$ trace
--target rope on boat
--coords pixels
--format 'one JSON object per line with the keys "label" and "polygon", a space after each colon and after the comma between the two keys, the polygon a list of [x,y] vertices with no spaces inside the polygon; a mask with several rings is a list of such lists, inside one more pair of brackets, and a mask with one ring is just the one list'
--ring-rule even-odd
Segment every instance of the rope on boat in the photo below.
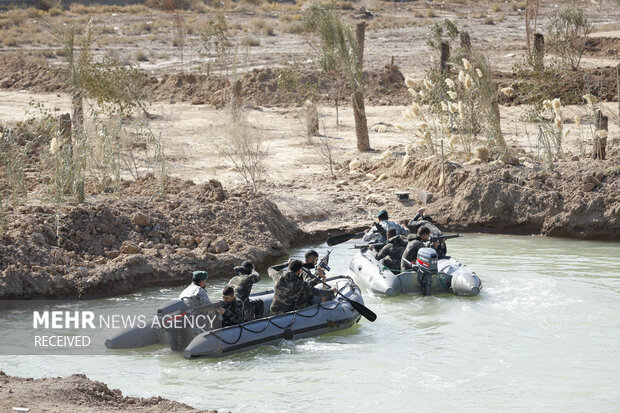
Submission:
{"label": "rope on boat", "polygon": [[[316,312],[311,315],[305,315],[298,312],[299,310],[294,311],[293,314],[292,321],[287,326],[283,327],[274,322],[272,318],[268,317],[264,320],[266,321],[264,327],[259,331],[255,331],[247,327],[244,323],[235,325],[229,327],[237,327],[239,330],[239,334],[236,340],[230,342],[226,340],[219,334],[213,331],[209,331],[209,334],[212,334],[221,341],[228,345],[233,345],[239,342],[243,334],[243,329],[251,333],[258,334],[266,330],[270,323],[282,330],[289,328],[294,324],[298,315],[305,318],[310,318],[315,317],[319,312],[321,308],[330,311],[332,311],[345,302],[344,300],[340,299],[331,307],[324,306],[323,303],[316,304]],[[344,286],[338,289],[338,293],[348,285],[350,285],[353,292],[356,286],[356,285],[352,283]]]}

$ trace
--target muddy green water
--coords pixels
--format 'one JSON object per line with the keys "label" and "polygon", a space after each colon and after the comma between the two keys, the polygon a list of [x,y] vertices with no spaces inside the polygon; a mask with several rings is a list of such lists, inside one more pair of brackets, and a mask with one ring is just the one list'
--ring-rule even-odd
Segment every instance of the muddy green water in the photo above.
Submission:
{"label": "muddy green water", "polygon": [[[468,234],[465,238],[449,241],[449,254],[472,267],[485,283],[480,295],[471,299],[446,295],[426,298],[410,295],[388,299],[363,295],[367,305],[379,315],[375,324],[362,319],[356,326],[344,332],[270,346],[222,359],[186,360],[166,349],[150,351],[110,351],[103,356],[0,356],[0,369],[12,375],[39,377],[83,373],[129,395],[146,397],[160,395],[198,407],[240,411],[439,411],[445,409],[453,411],[619,411],[620,392],[620,243],[589,242],[531,237]],[[160,302],[176,297],[182,288],[146,290],[133,295],[94,301],[91,308],[138,307],[154,310]],[[346,271],[352,251],[349,243],[334,248],[331,261],[332,274]],[[214,298],[226,280],[214,280],[208,284],[209,295]],[[260,288],[270,287],[270,280],[264,275]],[[9,333],[0,318],[0,335]],[[293,252],[294,257],[304,254],[302,249]],[[322,253],[326,246],[315,246]]]}

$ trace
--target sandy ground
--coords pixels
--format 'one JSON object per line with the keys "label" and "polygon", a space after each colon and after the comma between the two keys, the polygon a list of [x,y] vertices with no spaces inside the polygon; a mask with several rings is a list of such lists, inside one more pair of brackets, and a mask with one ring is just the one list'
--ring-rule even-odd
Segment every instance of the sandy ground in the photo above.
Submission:
{"label": "sandy ground", "polygon": [[[198,410],[187,405],[159,397],[154,397],[149,399],[123,396],[120,390],[108,388],[104,383],[90,380],[85,375],[77,374],[65,377],[35,379],[10,376],[0,371],[0,410],[4,412],[24,411],[33,413],[46,412],[74,412],[78,413],[97,412],[105,413],[120,412],[152,412],[156,413],[177,412],[218,412]],[[23,410],[14,410],[18,408]]]}

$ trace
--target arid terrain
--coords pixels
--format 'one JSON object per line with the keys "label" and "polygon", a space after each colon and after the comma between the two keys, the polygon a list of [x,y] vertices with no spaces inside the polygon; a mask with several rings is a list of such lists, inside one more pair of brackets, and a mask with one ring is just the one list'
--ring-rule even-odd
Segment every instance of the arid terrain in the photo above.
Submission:
{"label": "arid terrain", "polygon": [[[613,240],[620,240],[620,146],[618,66],[620,55],[620,8],[616,0],[577,1],[593,25],[578,69],[566,71],[548,87],[533,75],[523,77],[519,67],[526,60],[525,1],[461,1],[429,2],[335,1],[331,3],[349,24],[367,21],[363,78],[371,151],[357,152],[350,93],[344,76],[321,73],[317,52],[300,26],[310,2],[227,1],[178,3],[179,9],[139,5],[11,8],[0,12],[0,135],[19,156],[7,153],[0,167],[0,298],[93,297],[122,294],[153,285],[178,285],[186,283],[194,269],[205,268],[215,277],[227,277],[243,259],[252,259],[261,270],[293,246],[369,226],[380,209],[388,209],[393,220],[411,219],[423,205],[445,232],[472,231]],[[421,122],[403,117],[413,102],[405,78],[422,85],[430,70],[438,65],[439,52],[428,44],[431,26],[450,19],[471,36],[471,45],[488,59],[490,74],[498,90],[511,90],[497,96],[506,152],[501,156],[463,155],[446,136],[444,156],[421,149],[416,131]],[[87,164],[82,186],[83,202],[77,202],[66,183],[58,183],[57,143],[41,122],[72,111],[72,88],[65,37],[72,25],[78,37],[92,34],[91,57],[95,62],[111,62],[113,68],[131,68],[141,82],[140,103],[126,116],[111,113],[100,100],[85,98],[85,131],[100,137],[118,121],[121,132],[84,152],[100,163]],[[157,411],[187,409],[172,402],[128,399],[81,376],[60,379],[23,382],[58,395],[72,381],[103,387],[98,400],[52,396],[57,405],[42,406],[51,410],[85,402],[83,411]],[[547,99],[560,98],[561,147],[549,166],[539,136],[543,123],[554,119],[533,118],[532,109],[543,107],[543,97],[535,101],[525,92],[538,85]],[[252,188],[222,151],[231,143],[231,133],[251,134],[260,140],[261,171]],[[595,109],[608,117],[606,160],[593,159],[593,142],[596,137]],[[540,5],[536,30],[545,33],[550,20],[571,2],[563,0]],[[320,137],[307,137],[305,122],[307,98],[318,103]],[[230,46],[225,53],[215,52],[214,35],[223,35]],[[2,387],[22,387],[22,379],[1,376]],[[0,401],[5,408],[24,400],[19,392]],[[239,79],[238,107],[232,112],[233,84]],[[559,56],[549,49],[543,63],[553,67]],[[247,129],[230,132],[236,115]],[[469,144],[484,148],[486,139],[480,135]],[[408,191],[410,200],[397,200],[397,191]],[[219,18],[225,20],[225,29],[214,31]],[[449,70],[459,73],[458,61]],[[431,193],[422,203],[421,193]]]}

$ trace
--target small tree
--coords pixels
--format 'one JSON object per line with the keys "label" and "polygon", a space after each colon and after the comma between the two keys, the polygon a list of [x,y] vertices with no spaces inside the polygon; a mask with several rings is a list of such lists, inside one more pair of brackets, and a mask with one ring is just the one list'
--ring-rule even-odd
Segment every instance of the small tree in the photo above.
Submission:
{"label": "small tree", "polygon": [[363,86],[363,43],[365,28],[363,23],[359,24],[355,34],[339,15],[335,14],[333,11],[317,5],[312,5],[306,12],[304,18],[304,25],[306,32],[312,34],[313,38],[309,39],[309,43],[319,56],[320,65],[325,70],[333,70],[337,67],[347,78],[352,96],[352,102],[356,129],[357,147],[359,151],[367,151],[371,150],[368,133],[364,103]]}
{"label": "small tree", "polygon": [[554,16],[551,20],[548,26],[548,43],[552,49],[556,51],[560,56],[564,64],[578,70],[587,39],[593,28],[582,8],[578,8],[575,4],[571,4],[570,6]]}

